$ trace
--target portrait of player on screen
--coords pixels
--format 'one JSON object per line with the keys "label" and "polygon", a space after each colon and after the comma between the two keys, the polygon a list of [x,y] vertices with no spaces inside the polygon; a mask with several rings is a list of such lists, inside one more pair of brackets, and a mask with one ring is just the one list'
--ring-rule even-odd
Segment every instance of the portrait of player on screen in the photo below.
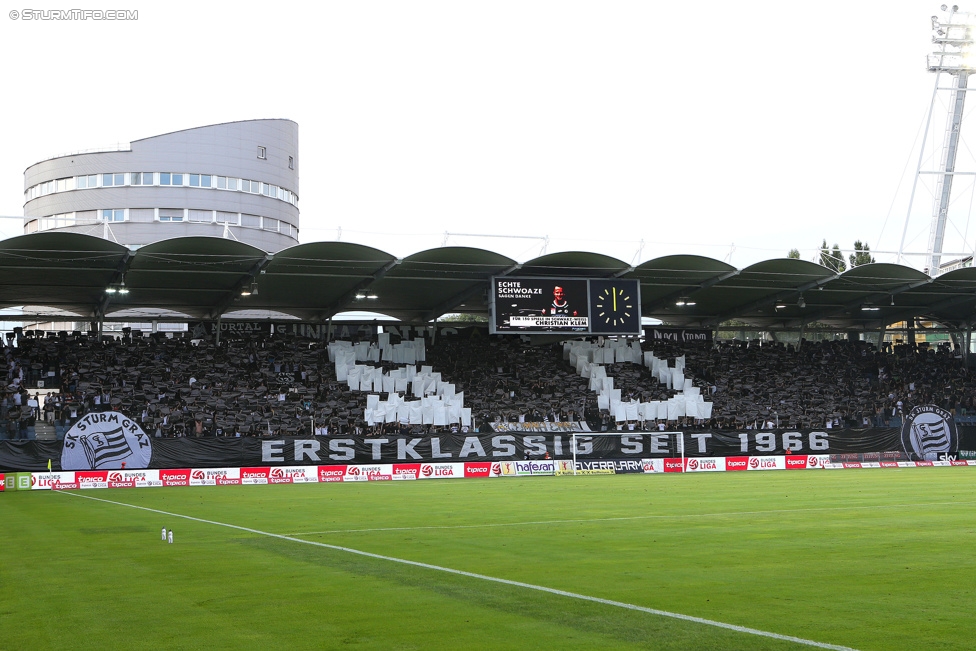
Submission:
{"label": "portrait of player on screen", "polygon": [[566,299],[563,287],[557,285],[554,287],[552,304],[549,310],[549,315],[578,316],[578,312],[575,310],[571,310],[568,300]]}

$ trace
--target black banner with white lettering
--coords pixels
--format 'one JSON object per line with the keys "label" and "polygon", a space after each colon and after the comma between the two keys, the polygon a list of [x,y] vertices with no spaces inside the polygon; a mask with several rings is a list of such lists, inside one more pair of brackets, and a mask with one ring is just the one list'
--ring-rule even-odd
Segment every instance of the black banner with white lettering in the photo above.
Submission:
{"label": "black banner with white lettering", "polygon": [[[312,324],[300,322],[239,321],[192,321],[187,323],[189,335],[192,339],[215,340],[219,328],[221,340],[256,337],[265,338],[273,335],[282,335],[321,340],[327,337],[327,324]],[[342,324],[342,332],[347,336],[335,338],[348,338],[354,336],[368,338],[376,334],[376,325]],[[339,328],[333,327],[334,334]]]}
{"label": "black banner with white lettering", "polygon": [[[415,325],[396,322],[362,322],[350,321],[334,322],[330,331],[327,324],[295,321],[238,321],[224,320],[219,323],[220,336],[222,340],[256,337],[263,338],[274,336],[293,336],[318,340],[327,339],[331,340],[372,339],[377,335],[378,327],[382,326],[383,331],[405,340],[428,337],[460,337],[487,336],[489,332],[488,324],[442,323],[435,325]],[[218,330],[218,321],[188,321],[188,330],[192,339],[214,340]]]}
{"label": "black banner with white lettering", "polygon": [[[164,439],[151,438],[150,468],[186,468],[389,463],[406,462],[506,461],[543,458],[568,459],[573,457],[573,435],[569,433],[505,433],[501,434],[448,434],[431,436],[231,438],[219,437]],[[577,460],[662,458],[683,456],[692,457],[709,457],[783,455],[788,448],[794,454],[837,455],[862,455],[866,453],[906,453],[902,432],[895,428],[825,430],[768,430],[684,432],[628,432],[609,435],[575,434]],[[61,470],[62,441],[0,441],[0,471],[46,471],[50,460],[52,470]],[[959,426],[959,449],[976,450],[976,426]],[[957,447],[943,453],[949,458],[959,453]],[[134,455],[128,469],[139,468]]]}
{"label": "black banner with white lettering", "polygon": [[691,329],[656,327],[644,327],[644,334],[645,338],[650,341],[667,341],[677,343],[694,343],[698,342],[711,343],[713,339],[713,331],[705,329]]}

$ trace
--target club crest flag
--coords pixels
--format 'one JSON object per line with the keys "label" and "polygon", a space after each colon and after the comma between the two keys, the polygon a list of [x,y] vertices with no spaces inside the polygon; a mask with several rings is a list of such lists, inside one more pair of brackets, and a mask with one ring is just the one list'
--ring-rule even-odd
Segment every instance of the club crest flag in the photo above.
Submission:
{"label": "club crest flag", "polygon": [[152,454],[152,446],[150,438],[135,421],[129,419],[119,412],[101,412],[86,415],[73,425],[65,435],[61,458],[62,470],[140,469],[148,467]]}
{"label": "club crest flag", "polygon": [[931,461],[943,459],[958,452],[959,438],[952,414],[946,410],[933,405],[924,405],[913,408],[908,415],[902,428],[901,439],[904,452],[910,460],[918,460]]}

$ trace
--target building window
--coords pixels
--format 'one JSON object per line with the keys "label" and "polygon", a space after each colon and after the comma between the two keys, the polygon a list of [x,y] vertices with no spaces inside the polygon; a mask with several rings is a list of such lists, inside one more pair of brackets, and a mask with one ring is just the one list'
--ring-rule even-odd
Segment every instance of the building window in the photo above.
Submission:
{"label": "building window", "polygon": [[184,211],[181,209],[159,209],[159,222],[180,222],[184,221]]}
{"label": "building window", "polygon": [[42,231],[54,228],[58,228],[75,225],[76,221],[76,213],[72,212],[43,217],[28,223],[28,229],[32,223],[35,229],[27,232]]}
{"label": "building window", "polygon": [[257,151],[257,155],[258,159],[260,159],[264,160],[267,158],[266,151],[266,147],[262,146],[258,146]]}
{"label": "building window", "polygon": [[178,186],[202,188],[216,188],[264,195],[296,205],[298,200],[296,195],[282,187],[249,179],[231,178],[207,174],[160,172],[132,172],[128,173],[104,173],[57,179],[37,184],[27,189],[24,194],[25,201],[30,201],[49,194],[75,190],[129,185],[134,186]]}
{"label": "building window", "polygon": [[288,159],[288,163],[289,169],[294,169],[294,157],[289,155]]}
{"label": "building window", "polygon": [[109,222],[121,222],[125,221],[125,209],[106,209],[101,211],[102,221]]}

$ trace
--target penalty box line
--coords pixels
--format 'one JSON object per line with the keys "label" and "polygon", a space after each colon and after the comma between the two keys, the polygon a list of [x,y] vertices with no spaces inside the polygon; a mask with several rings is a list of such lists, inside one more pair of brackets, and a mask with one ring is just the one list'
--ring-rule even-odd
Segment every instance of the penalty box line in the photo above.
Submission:
{"label": "penalty box line", "polygon": [[305,540],[286,535],[267,532],[247,527],[189,516],[146,507],[99,498],[70,491],[55,491],[58,493],[114,505],[127,507],[168,516],[227,528],[282,540],[353,554],[364,557],[396,563],[486,581],[619,608],[715,627],[741,633],[795,643],[807,646],[838,651],[858,651],[850,647],[824,643],[683,614],[640,606],[518,581],[484,575],[436,565],[378,554],[341,546],[314,541]]}

